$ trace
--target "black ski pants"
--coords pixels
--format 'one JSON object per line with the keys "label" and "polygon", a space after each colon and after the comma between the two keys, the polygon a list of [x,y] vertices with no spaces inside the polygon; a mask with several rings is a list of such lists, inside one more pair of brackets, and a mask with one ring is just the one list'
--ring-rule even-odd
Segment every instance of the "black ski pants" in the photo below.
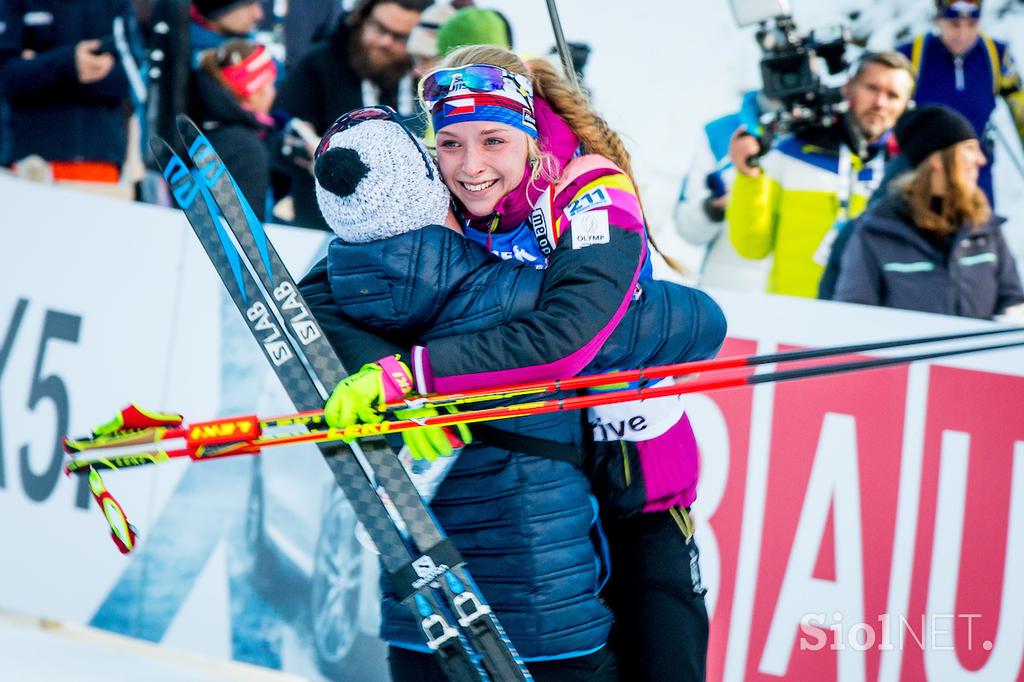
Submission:
{"label": "black ski pants", "polygon": [[675,508],[664,512],[645,513],[623,519],[607,519],[602,522],[611,548],[612,568],[610,580],[602,594],[616,618],[610,640],[617,659],[621,679],[631,682],[701,682],[705,679],[709,624],[699,566],[699,551],[694,540],[688,510]]}

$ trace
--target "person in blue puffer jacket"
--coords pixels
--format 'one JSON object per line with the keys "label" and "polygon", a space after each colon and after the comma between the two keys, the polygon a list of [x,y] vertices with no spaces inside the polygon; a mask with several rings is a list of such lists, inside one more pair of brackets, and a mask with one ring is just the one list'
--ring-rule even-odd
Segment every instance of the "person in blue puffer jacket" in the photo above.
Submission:
{"label": "person in blue puffer jacket", "polygon": [[[596,597],[608,572],[597,522],[597,509],[586,477],[575,464],[544,456],[549,449],[580,454],[584,445],[583,423],[578,413],[564,412],[512,420],[502,426],[502,437],[486,442],[474,432],[475,441],[466,446],[429,503],[433,512],[466,561],[476,582],[536,680],[618,680],[613,654],[606,645],[612,621],[610,610]],[[336,141],[376,137],[386,149],[397,150],[403,176],[410,177],[417,166],[431,169],[432,177],[408,184],[399,209],[379,183],[382,169],[365,167],[354,152],[337,149],[322,158],[334,162],[334,179],[325,181],[341,194],[356,186],[382,188],[375,197],[369,197],[364,211],[381,210],[410,221],[424,212],[445,217],[448,195],[425,151],[398,122],[369,121],[359,123]],[[374,302],[374,292],[359,297],[369,304],[345,310],[354,322],[408,347],[430,336],[439,301],[411,297],[401,311]],[[380,636],[390,644],[389,661],[393,680],[420,679],[416,656],[426,652],[418,627],[394,600],[385,595]],[[469,331],[481,322],[452,320],[447,332]],[[370,231],[376,226],[353,214],[345,222],[362,224]],[[383,276],[368,270],[364,290]],[[394,318],[396,324],[382,329],[379,314]],[[395,256],[408,267],[415,262],[405,253]],[[346,347],[355,341],[347,334]]]}
{"label": "person in blue puffer jacket", "polygon": [[[343,120],[326,136],[317,159],[318,194],[323,212],[342,239],[331,244],[327,270],[336,305],[344,316],[385,335],[419,334],[420,342],[494,328],[535,310],[546,273],[515,260],[497,261],[458,233],[459,228],[448,211],[448,197],[423,149],[396,123],[373,119],[356,124]],[[591,425],[597,437],[585,467],[605,512],[627,516],[658,509],[678,513],[677,523],[689,524],[688,514],[677,505],[691,503],[696,479],[696,443],[676,397],[630,404],[633,412],[618,412],[618,422],[591,413]],[[644,278],[642,290],[583,373],[711,357],[718,349],[725,334],[725,321],[717,305],[703,292]],[[688,436],[694,465],[685,483],[680,484],[678,470],[669,473],[660,492],[658,464],[679,456],[686,445]],[[636,426],[640,433],[622,440],[625,430]],[[632,589],[658,592],[650,586],[637,585]],[[517,645],[521,647],[511,626],[505,624]],[[458,475],[464,454],[451,474]],[[442,498],[452,479],[438,491]],[[445,519],[443,524],[460,542]],[[400,210],[393,198],[402,197]],[[483,429],[473,426],[474,437]],[[447,221],[452,230],[437,224]],[[690,587],[703,592],[698,582]],[[425,172],[409,171],[422,166]]]}

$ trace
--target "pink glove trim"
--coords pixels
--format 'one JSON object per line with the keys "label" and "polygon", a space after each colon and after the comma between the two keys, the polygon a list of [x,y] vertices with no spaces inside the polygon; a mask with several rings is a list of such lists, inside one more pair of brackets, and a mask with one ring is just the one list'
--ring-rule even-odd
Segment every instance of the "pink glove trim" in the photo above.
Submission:
{"label": "pink glove trim", "polygon": [[427,348],[423,346],[414,346],[412,350],[412,367],[414,372],[416,385],[418,392],[422,395],[427,395],[433,391],[433,374],[430,365],[429,354]]}
{"label": "pink glove trim", "polygon": [[388,403],[398,401],[411,392],[413,387],[411,375],[407,367],[394,356],[387,356],[377,361],[383,371],[381,377],[384,402]]}

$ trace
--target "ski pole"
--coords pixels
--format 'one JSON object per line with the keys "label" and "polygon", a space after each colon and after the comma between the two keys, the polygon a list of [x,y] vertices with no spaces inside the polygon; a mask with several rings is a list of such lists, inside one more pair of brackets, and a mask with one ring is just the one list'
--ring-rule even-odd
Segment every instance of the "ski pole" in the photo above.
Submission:
{"label": "ski pole", "polygon": [[315,426],[326,426],[322,409],[288,414],[260,420],[254,415],[239,417],[230,417],[173,428],[161,426],[115,432],[108,434],[63,438],[63,446],[66,453],[71,454],[84,451],[160,442],[184,437],[192,445],[210,445],[216,442],[236,441],[240,436],[257,437],[267,428],[298,425]]}
{"label": "ski pole", "polygon": [[[575,377],[409,399],[404,402],[388,405],[388,411],[426,406],[443,407],[506,399],[563,390],[572,390],[743,368],[767,364],[824,358],[861,352],[975,338],[1024,331],[1024,328],[1005,327],[992,329],[783,352],[760,355],[747,355]],[[272,417],[261,420],[254,415],[224,418],[182,426],[179,416],[175,429],[165,426],[122,431],[96,436],[64,438],[64,449],[69,454],[86,451],[153,443],[182,438],[193,448],[236,442],[256,440],[269,428],[299,425],[310,427],[326,427],[322,410],[311,410]],[[124,409],[122,415],[132,408],[139,410],[134,405]]]}
{"label": "ski pole", "polygon": [[562,26],[556,5],[555,0],[547,0],[547,7],[557,47],[566,77],[574,89],[581,90],[580,84],[570,50],[564,36]]}
{"label": "ski pole", "polygon": [[430,426],[448,426],[498,420],[643,400],[808,378],[872,369],[912,362],[986,351],[1006,349],[1024,346],[1024,340],[1004,343],[891,357],[866,359],[736,377],[702,379],[662,386],[642,387],[564,398],[557,398],[412,419],[353,425],[340,429],[329,429],[204,445],[190,445],[181,449],[107,457],[93,460],[72,460],[65,468],[65,474],[82,473],[94,467],[117,469],[156,463],[185,456],[195,460],[243,454],[256,454],[266,447],[340,439],[349,440],[392,433]]}
{"label": "ski pole", "polygon": [[957,340],[963,340],[1024,331],[1024,327],[1001,327],[992,329],[844,345],[758,355],[747,355],[688,362],[630,370],[625,370],[553,380],[530,382],[502,387],[476,389],[454,393],[429,395],[387,405],[389,411],[427,406],[439,407],[513,398],[531,394],[591,388],[616,384],[736,369],[767,364],[825,358],[848,354]]}

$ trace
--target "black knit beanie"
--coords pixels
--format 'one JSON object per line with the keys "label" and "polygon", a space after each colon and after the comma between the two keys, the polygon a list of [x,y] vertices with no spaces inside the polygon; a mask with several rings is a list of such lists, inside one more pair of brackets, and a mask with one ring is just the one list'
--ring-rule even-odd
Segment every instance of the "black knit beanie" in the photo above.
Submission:
{"label": "black knit beanie", "polygon": [[964,141],[978,138],[977,134],[969,120],[958,112],[946,106],[933,104],[907,111],[898,121],[894,131],[901,151],[906,157],[911,167],[916,167],[932,153],[942,150]]}
{"label": "black knit beanie", "polygon": [[214,20],[237,8],[258,2],[261,0],[193,0],[193,5],[198,13],[203,17],[209,20]]}

